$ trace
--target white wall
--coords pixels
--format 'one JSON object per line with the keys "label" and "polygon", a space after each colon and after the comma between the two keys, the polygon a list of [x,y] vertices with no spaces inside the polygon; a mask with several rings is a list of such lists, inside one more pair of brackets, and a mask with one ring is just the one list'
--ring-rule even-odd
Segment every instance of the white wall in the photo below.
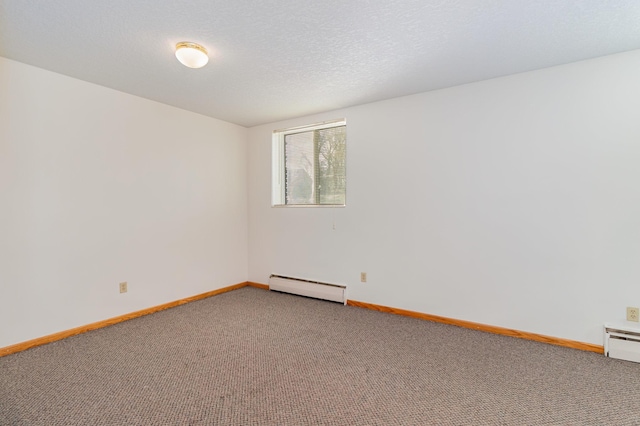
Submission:
{"label": "white wall", "polygon": [[[211,290],[247,280],[266,283],[271,272],[348,284],[351,299],[600,344],[602,322],[624,318],[624,307],[640,304],[640,50],[623,54],[313,116],[247,129],[0,58],[0,347]],[[275,209],[270,207],[270,151],[272,130],[342,117],[348,120],[348,207],[341,209]],[[129,293],[118,295],[119,281],[129,281]],[[359,283],[359,271],[367,271],[369,283]]]}
{"label": "white wall", "polygon": [[[0,347],[245,281],[247,277],[247,209],[246,128],[237,126],[39,69],[0,58]],[[129,293],[119,295],[118,282],[129,282]]]}
{"label": "white wall", "polygon": [[[271,272],[347,284],[352,299],[602,345],[601,328],[604,321],[624,318],[626,306],[640,306],[640,50],[627,53],[337,111],[249,129],[249,280],[266,283]],[[272,130],[343,117],[348,121],[348,207],[341,209],[270,208],[270,154]],[[359,283],[359,271],[367,271],[369,283]]]}

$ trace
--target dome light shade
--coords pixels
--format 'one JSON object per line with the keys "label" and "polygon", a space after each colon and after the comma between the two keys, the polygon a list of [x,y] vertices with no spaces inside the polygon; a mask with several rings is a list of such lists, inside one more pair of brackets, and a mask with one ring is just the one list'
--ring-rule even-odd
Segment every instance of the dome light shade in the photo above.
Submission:
{"label": "dome light shade", "polygon": [[182,64],[190,68],[200,68],[206,65],[209,61],[207,50],[202,46],[198,44],[190,42],[181,42],[176,45],[176,57]]}

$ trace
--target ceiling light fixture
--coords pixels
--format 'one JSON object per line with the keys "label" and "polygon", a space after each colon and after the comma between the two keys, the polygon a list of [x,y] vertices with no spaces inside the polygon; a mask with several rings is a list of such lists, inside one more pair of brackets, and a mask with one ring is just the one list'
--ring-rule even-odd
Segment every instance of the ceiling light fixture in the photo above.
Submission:
{"label": "ceiling light fixture", "polygon": [[206,65],[209,61],[207,50],[202,46],[198,44],[190,42],[181,42],[176,45],[176,52],[175,54],[178,60],[184,65],[190,68],[200,68]]}

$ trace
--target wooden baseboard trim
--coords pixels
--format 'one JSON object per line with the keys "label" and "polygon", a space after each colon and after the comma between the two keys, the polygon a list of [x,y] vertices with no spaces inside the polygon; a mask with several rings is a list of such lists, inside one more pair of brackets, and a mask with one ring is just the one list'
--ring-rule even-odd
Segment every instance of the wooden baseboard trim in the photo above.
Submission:
{"label": "wooden baseboard trim", "polygon": [[244,282],[204,293],[156,306],[105,320],[63,331],[5,347],[0,348],[0,357],[26,350],[34,347],[46,344],[72,336],[108,326],[171,308],[188,303],[242,288],[252,284],[248,282]]}
{"label": "wooden baseboard trim", "polygon": [[553,337],[494,326],[455,319],[390,307],[352,300],[348,300],[346,305],[374,310],[382,312],[405,316],[430,321],[453,325],[461,327],[502,335],[541,342],[550,344],[560,346],[603,354],[604,350],[603,346],[598,345]]}
{"label": "wooden baseboard trim", "polygon": [[[348,300],[346,305],[436,322],[507,336],[535,341],[603,354],[604,350],[603,346],[516,330],[455,319],[364,302]],[[72,336],[150,314],[181,305],[242,288],[247,286],[265,290],[269,289],[269,285],[252,282],[244,282],[186,298],[97,322],[19,343],[5,347],[0,348],[0,357],[23,351],[35,347],[63,339]]]}
{"label": "wooden baseboard trim", "polygon": [[269,286],[267,284],[263,284],[254,282],[247,282],[247,286],[248,286],[265,290],[269,290]]}

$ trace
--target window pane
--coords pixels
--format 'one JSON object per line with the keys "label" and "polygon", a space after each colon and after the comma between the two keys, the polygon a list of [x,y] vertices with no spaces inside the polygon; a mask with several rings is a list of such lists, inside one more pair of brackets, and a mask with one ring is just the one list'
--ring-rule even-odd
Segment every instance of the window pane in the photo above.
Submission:
{"label": "window pane", "polygon": [[315,204],[314,183],[314,143],[313,132],[302,132],[304,133],[291,134],[285,136],[285,184],[286,204]]}
{"label": "window pane", "polygon": [[272,202],[273,206],[292,205],[329,205],[342,206],[346,205],[346,125],[344,119],[279,131],[274,131],[272,157]]}
{"label": "window pane", "polygon": [[316,187],[318,204],[336,204],[340,205],[345,204],[346,166],[346,126],[316,130],[314,132],[314,136],[317,152],[317,178]]}
{"label": "window pane", "polygon": [[284,140],[285,148],[285,204],[308,204],[345,205],[346,167],[346,126],[331,127],[286,135]]}

